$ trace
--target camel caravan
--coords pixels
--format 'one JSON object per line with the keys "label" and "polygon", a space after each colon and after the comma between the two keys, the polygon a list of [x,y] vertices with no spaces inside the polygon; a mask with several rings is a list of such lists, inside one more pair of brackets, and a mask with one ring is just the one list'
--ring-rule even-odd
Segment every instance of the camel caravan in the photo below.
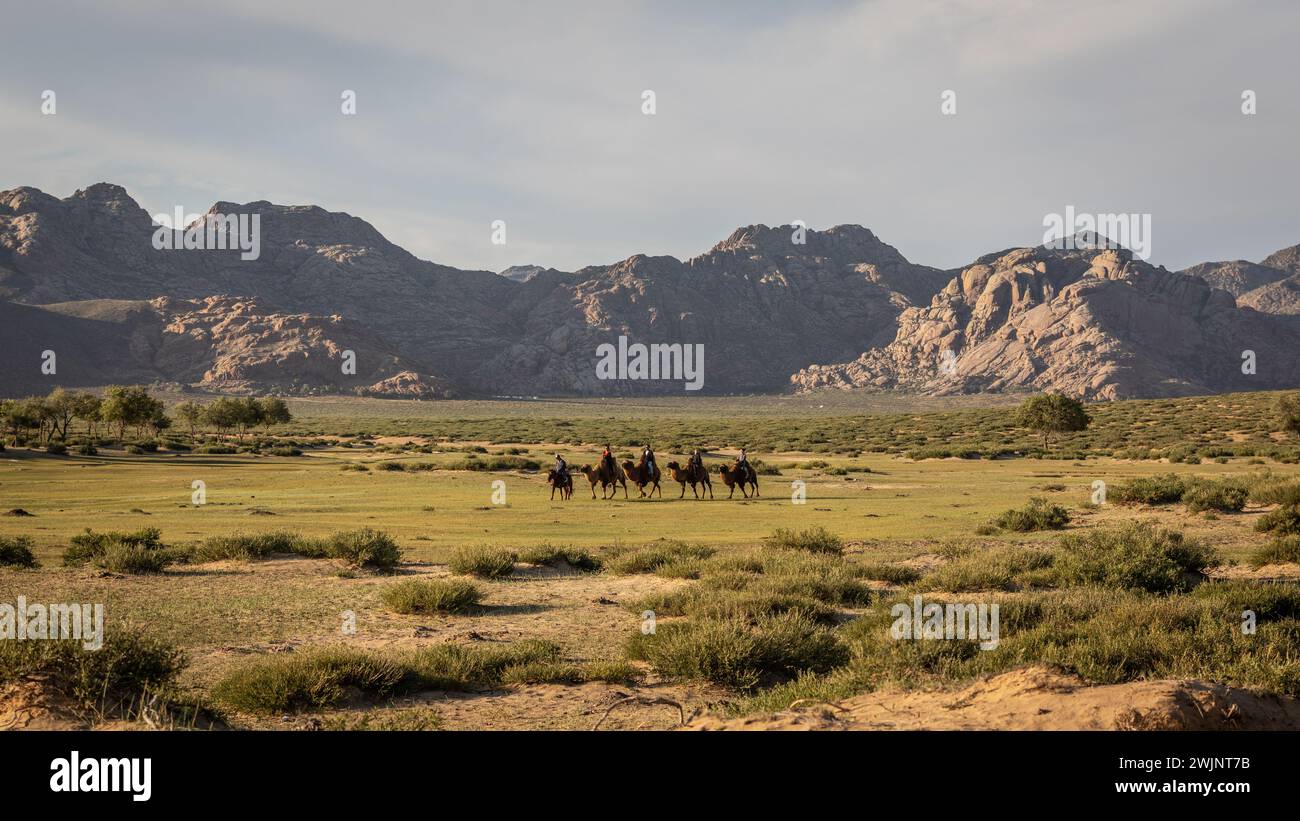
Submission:
{"label": "camel caravan", "polygon": [[[620,465],[613,455],[610,446],[606,445],[597,465],[584,464],[576,471],[586,477],[594,501],[598,484],[602,499],[613,500],[620,486],[627,500],[629,481],[638,489],[639,498],[653,498],[657,492],[662,499],[661,473],[650,445],[643,446],[640,460],[636,463],[625,459]],[[683,498],[688,484],[696,500],[703,499],[706,491],[710,499],[714,498],[710,475],[703,463],[703,453],[697,448],[684,466],[675,461],[669,462],[666,467],[672,480],[681,486],[679,500]],[[748,460],[746,452],[742,447],[739,457],[730,466],[719,465],[716,472],[728,489],[728,499],[733,498],[735,489],[740,488],[743,498],[759,497],[757,472]],[[555,500],[557,491],[561,500],[571,499],[574,488],[573,474],[562,456],[557,454],[555,466],[547,472],[547,481],[551,488],[551,499]]]}

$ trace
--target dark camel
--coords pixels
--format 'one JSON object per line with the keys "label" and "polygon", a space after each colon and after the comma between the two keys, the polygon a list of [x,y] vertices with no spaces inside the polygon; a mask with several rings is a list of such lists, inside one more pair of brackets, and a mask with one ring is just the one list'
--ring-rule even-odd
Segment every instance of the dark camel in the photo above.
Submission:
{"label": "dark camel", "polygon": [[547,480],[551,487],[551,500],[554,500],[555,492],[559,490],[562,501],[571,498],[573,491],[573,482],[571,473],[567,473],[562,477],[558,476],[556,470],[552,469],[548,471]]}
{"label": "dark camel", "polygon": [[652,486],[649,495],[652,499],[656,489],[662,498],[662,491],[660,487],[661,473],[656,465],[652,472],[643,457],[641,464],[635,465],[630,461],[624,461],[622,465],[624,474],[637,486],[642,497],[647,495],[645,489],[647,485]]}
{"label": "dark camel", "polygon": [[756,473],[751,466],[747,471],[742,469],[734,462],[731,468],[719,465],[718,470],[729,490],[729,499],[733,497],[736,487],[741,488],[743,497],[748,498],[747,485],[752,485],[754,497],[759,495],[757,478]]}
{"label": "dark camel", "polygon": [[602,463],[598,468],[593,468],[589,465],[583,465],[579,469],[587,478],[591,486],[592,498],[595,499],[595,486],[599,483],[602,489],[602,498],[606,498],[606,489],[613,486],[608,498],[612,499],[616,494],[618,485],[622,485],[626,499],[627,495],[626,480],[622,471],[615,468],[615,474],[611,476],[607,465]]}
{"label": "dark camel", "polygon": [[[697,468],[690,464],[684,469],[674,460],[667,465],[673,480],[681,484],[681,493],[678,498],[684,498],[684,493],[688,482],[696,499],[702,498],[702,489],[707,489],[711,500],[713,496],[712,486],[707,471],[702,465]],[[697,492],[697,485],[703,485],[701,491]]]}

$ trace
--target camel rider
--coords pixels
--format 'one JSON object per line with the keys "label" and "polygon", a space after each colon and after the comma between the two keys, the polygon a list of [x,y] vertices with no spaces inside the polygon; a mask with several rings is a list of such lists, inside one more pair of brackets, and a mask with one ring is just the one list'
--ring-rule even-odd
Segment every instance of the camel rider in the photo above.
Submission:
{"label": "camel rider", "polygon": [[568,471],[567,463],[561,455],[558,453],[556,454],[555,473],[560,480],[567,479]]}
{"label": "camel rider", "polygon": [[698,474],[703,472],[702,457],[702,453],[700,449],[696,448],[688,461],[688,465],[693,472]]}
{"label": "camel rider", "polygon": [[736,464],[738,470],[742,471],[742,475],[748,476],[753,469],[749,464],[746,449],[742,447]]}
{"label": "camel rider", "polygon": [[608,473],[612,476],[617,476],[615,460],[609,444],[606,444],[603,451],[601,463],[606,466]]}
{"label": "camel rider", "polygon": [[648,469],[650,477],[656,476],[658,472],[655,463],[655,457],[653,451],[647,443],[643,450],[643,460]]}

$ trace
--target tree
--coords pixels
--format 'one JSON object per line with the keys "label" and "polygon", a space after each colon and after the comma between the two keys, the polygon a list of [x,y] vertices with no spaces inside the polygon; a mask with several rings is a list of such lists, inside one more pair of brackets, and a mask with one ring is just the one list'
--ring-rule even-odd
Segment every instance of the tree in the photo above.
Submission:
{"label": "tree", "polygon": [[87,428],[87,435],[93,439],[95,435],[95,425],[99,418],[99,413],[102,400],[93,393],[82,392],[76,394],[73,403],[74,416],[86,422]]}
{"label": "tree", "polygon": [[268,433],[270,425],[279,424],[286,424],[292,420],[292,416],[285,401],[277,397],[264,397],[256,401],[260,415],[260,421]]}
{"label": "tree", "polygon": [[205,407],[203,413],[203,421],[216,430],[219,436],[225,436],[228,431],[235,427],[238,413],[235,400],[227,397],[221,397]]}
{"label": "tree", "polygon": [[1292,392],[1278,395],[1276,402],[1276,409],[1279,416],[1280,429],[1285,432],[1300,434],[1300,392]]}
{"label": "tree", "polygon": [[1018,409],[1016,416],[1016,424],[1043,434],[1045,449],[1053,434],[1081,431],[1087,428],[1091,419],[1080,401],[1058,394],[1044,394],[1031,397],[1023,402]]}
{"label": "tree", "polygon": [[251,397],[242,397],[234,401],[234,419],[238,437],[241,441],[249,429],[261,424],[262,418],[261,409],[256,400]]}
{"label": "tree", "polygon": [[51,426],[51,439],[54,433],[58,433],[61,439],[66,441],[69,427],[72,420],[75,416],[77,394],[68,391],[61,387],[57,387],[43,400],[48,413]]}
{"label": "tree", "polygon": [[118,439],[124,438],[125,428],[129,425],[135,427],[138,435],[156,419],[164,414],[164,405],[161,401],[150,396],[145,388],[139,386],[127,387],[113,385],[106,388],[99,413],[101,421],[116,426]]}
{"label": "tree", "polygon": [[195,437],[198,426],[204,422],[206,408],[201,404],[194,401],[185,401],[175,406],[174,412],[178,419],[185,423],[189,429],[191,437]]}

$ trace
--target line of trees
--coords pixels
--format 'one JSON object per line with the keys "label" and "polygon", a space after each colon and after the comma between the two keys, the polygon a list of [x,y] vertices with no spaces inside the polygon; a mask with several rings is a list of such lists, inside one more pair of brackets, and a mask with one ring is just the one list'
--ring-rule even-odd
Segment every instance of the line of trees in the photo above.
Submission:
{"label": "line of trees", "polygon": [[184,426],[192,437],[197,437],[200,431],[215,430],[219,436],[235,435],[240,439],[259,426],[268,431],[271,426],[293,421],[286,402],[278,397],[221,397],[209,403],[186,401],[175,406],[169,416],[164,402],[139,386],[109,386],[100,394],[56,388],[48,396],[0,401],[0,426],[6,436],[14,441],[22,441],[34,436],[39,442],[68,441],[74,422],[81,422],[86,436],[93,440],[106,431],[121,441],[129,428],[138,436],[157,436],[174,426],[173,418]]}

